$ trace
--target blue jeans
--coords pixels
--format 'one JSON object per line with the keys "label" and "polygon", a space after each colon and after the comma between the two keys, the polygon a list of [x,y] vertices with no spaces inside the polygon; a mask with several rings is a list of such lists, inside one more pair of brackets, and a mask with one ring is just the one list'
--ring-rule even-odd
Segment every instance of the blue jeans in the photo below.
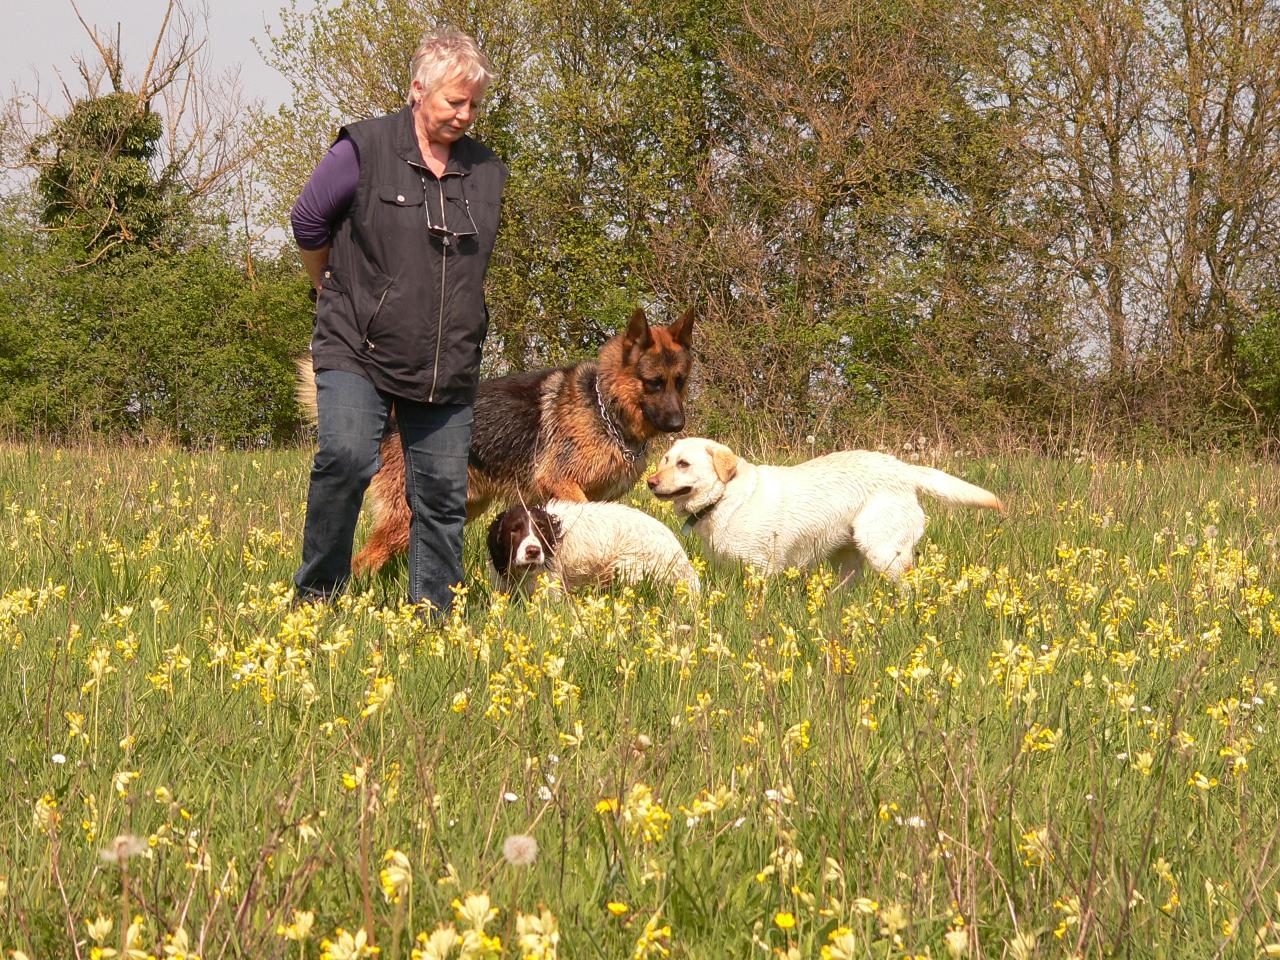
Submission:
{"label": "blue jeans", "polygon": [[293,580],[302,599],[327,599],[341,590],[350,577],[354,534],[365,490],[381,464],[379,446],[393,407],[404,453],[406,494],[412,517],[409,556],[409,601],[429,600],[442,614],[452,606],[452,586],[463,580],[462,543],[466,515],[467,465],[473,421],[472,404],[434,405],[397,398],[378,390],[369,380],[358,374],[330,369],[316,374],[319,449],[312,466],[303,539],[302,563]]}

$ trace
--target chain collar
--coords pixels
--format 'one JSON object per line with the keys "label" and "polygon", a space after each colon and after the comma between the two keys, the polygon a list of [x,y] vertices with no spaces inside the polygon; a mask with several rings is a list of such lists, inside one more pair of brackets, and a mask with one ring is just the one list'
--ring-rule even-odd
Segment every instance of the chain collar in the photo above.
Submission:
{"label": "chain collar", "polygon": [[[598,372],[592,381],[596,395],[599,414],[606,431],[610,438],[619,449],[628,465],[634,465],[638,458],[638,452],[623,436],[620,428],[608,411],[600,384]],[[644,450],[642,445],[639,450]]]}

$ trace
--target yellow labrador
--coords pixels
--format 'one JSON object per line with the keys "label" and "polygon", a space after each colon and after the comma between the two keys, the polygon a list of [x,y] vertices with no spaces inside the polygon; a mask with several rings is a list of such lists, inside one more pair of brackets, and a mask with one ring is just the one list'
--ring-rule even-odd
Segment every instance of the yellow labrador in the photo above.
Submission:
{"label": "yellow labrador", "polygon": [[715,556],[750,564],[769,575],[831,559],[845,582],[858,574],[864,559],[874,569],[895,579],[912,566],[915,546],[924,532],[925,517],[917,496],[924,492],[949,503],[1004,510],[1000,499],[988,491],[933,468],[906,463],[888,455],[870,451],[835,452],[795,466],[758,465],[744,460],[724,445],[704,438],[683,438],[670,448],[646,483],[657,498],[670,500]]}

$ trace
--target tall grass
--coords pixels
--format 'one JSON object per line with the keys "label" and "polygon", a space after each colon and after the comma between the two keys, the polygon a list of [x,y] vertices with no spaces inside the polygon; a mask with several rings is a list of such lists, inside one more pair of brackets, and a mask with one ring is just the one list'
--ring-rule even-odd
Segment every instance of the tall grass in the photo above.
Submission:
{"label": "tall grass", "polygon": [[[0,449],[0,717],[0,948],[32,957],[356,957],[377,946],[383,957],[722,957],[1081,956],[1188,957],[1280,955],[1277,744],[1277,470],[1233,461],[1104,462],[1009,458],[936,462],[1004,496],[1006,516],[933,509],[917,567],[900,587],[875,578],[838,593],[825,569],[765,580],[746,570],[710,567],[698,605],[650,586],[514,602],[489,591],[479,527],[467,531],[467,593],[445,626],[430,630],[400,605],[403,569],[360,583],[335,607],[286,608],[300,535],[306,454],[296,451],[245,454],[10,446]],[[632,502],[677,525],[660,504],[638,491]]]}

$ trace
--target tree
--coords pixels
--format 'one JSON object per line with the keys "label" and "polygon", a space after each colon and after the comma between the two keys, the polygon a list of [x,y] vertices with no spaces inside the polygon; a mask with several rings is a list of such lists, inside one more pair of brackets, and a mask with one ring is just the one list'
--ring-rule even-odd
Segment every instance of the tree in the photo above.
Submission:
{"label": "tree", "polygon": [[[690,208],[690,184],[711,147],[721,69],[713,61],[720,33],[732,26],[731,6],[721,0],[570,0],[496,0],[464,4],[451,0],[347,0],[331,8],[304,8],[295,0],[282,16],[282,28],[269,38],[268,59],[294,84],[295,103],[260,121],[274,159],[272,191],[280,200],[281,219],[342,123],[400,108],[408,86],[408,61],[425,26],[449,23],[465,26],[493,62],[498,76],[476,127],[476,136],[497,151],[513,172],[504,202],[502,233],[490,272],[489,300],[493,322],[488,360],[494,368],[522,367],[592,354],[639,300],[657,307],[645,279],[651,259],[649,236],[655,224],[680,218]],[[686,289],[667,299],[672,311],[689,305],[697,292]]]}
{"label": "tree", "polygon": [[258,444],[288,440],[298,429],[298,413],[292,396],[293,358],[306,343],[309,323],[304,281],[292,257],[265,260],[257,271],[236,264],[242,257],[250,267],[249,236],[234,237],[232,201],[254,147],[238,137],[237,98],[220,100],[227,87],[209,77],[191,16],[171,1],[146,65],[138,77],[127,76],[119,47],[85,24],[100,61],[77,63],[86,92],[74,97],[65,86],[66,110],[61,113],[33,98],[17,98],[7,106],[4,148],[6,160],[29,175],[29,186],[0,210],[0,425],[9,430],[65,438],[88,430],[108,436],[157,434],[191,444],[223,442]]}
{"label": "tree", "polygon": [[1200,399],[1232,393],[1236,331],[1255,313],[1280,251],[1280,237],[1268,227],[1280,212],[1280,8],[1267,0],[1223,4],[1208,0],[1108,0],[1091,6],[1053,2],[1020,7],[1004,37],[1004,71],[994,83],[1012,105],[1025,149],[1036,161],[1018,188],[1015,202],[1036,212],[1036,229],[1072,296],[1072,314],[1082,333],[1082,349],[1100,357],[1114,384],[1126,389],[1147,384],[1163,396],[1170,366],[1203,391]]}
{"label": "tree", "polygon": [[[703,291],[706,321],[701,328],[702,377],[715,406],[730,417],[757,410],[771,423],[795,434],[834,424],[856,429],[870,412],[890,401],[913,403],[916,413],[981,397],[987,385],[1028,367],[1041,319],[1024,306],[1029,295],[1016,275],[1018,240],[1001,218],[1001,203],[1012,169],[1003,149],[1002,116],[964,86],[979,27],[961,6],[878,0],[750,0],[741,30],[724,36],[720,47],[730,108],[696,187],[692,229],[678,219],[662,234],[653,282],[671,297],[681,286]],[[1013,317],[1034,319],[1020,332]]]}
{"label": "tree", "polygon": [[156,175],[152,168],[162,130],[160,118],[133,94],[116,92],[79,101],[32,145],[32,155],[39,168],[35,187],[41,201],[40,219],[69,245],[71,254],[86,265],[128,245],[175,246],[174,233],[182,200],[179,185],[167,170]]}
{"label": "tree", "polygon": [[233,201],[243,193],[241,179],[255,151],[252,141],[241,135],[241,96],[234,76],[213,77],[199,32],[198,18],[177,0],[169,0],[144,70],[137,76],[127,75],[118,36],[113,40],[80,18],[96,50],[97,61],[78,57],[75,64],[85,91],[75,95],[64,82],[64,112],[31,95],[14,96],[4,108],[0,154],[7,166],[30,174],[40,201],[40,218],[82,266],[132,245],[172,248],[191,238],[191,231],[202,224],[235,219]]}

